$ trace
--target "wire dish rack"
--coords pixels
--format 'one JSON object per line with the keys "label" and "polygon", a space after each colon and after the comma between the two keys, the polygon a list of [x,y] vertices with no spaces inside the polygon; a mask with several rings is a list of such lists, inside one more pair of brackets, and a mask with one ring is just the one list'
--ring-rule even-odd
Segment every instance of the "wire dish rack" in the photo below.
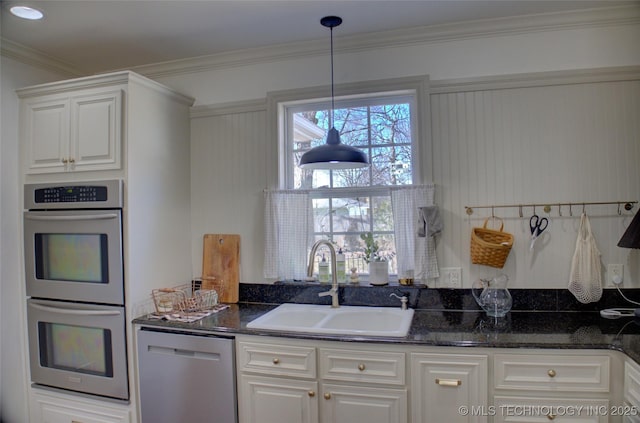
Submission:
{"label": "wire dish rack", "polygon": [[162,288],[152,290],[152,297],[156,315],[171,315],[177,317],[188,317],[201,315],[218,308],[218,291],[211,289],[201,289],[201,285],[192,283],[177,286],[170,288]]}

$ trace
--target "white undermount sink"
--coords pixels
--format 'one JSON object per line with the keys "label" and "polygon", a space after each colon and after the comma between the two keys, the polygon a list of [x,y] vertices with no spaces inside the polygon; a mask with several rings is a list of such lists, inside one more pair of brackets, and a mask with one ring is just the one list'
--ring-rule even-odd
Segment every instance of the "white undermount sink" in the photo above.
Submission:
{"label": "white undermount sink", "polygon": [[405,337],[409,331],[414,313],[413,309],[402,310],[398,307],[376,307],[342,306],[338,308],[332,308],[327,305],[291,304],[287,303],[281,305],[259,317],[247,324],[247,328],[323,334],[372,336],[385,337]]}

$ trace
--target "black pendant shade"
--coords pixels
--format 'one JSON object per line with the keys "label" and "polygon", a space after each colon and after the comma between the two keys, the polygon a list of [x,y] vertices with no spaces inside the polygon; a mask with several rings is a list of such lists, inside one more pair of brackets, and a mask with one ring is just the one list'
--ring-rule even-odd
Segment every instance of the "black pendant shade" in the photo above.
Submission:
{"label": "black pendant shade", "polygon": [[333,28],[341,24],[343,19],[336,16],[328,16],[321,19],[321,24],[331,29],[331,128],[328,133],[325,144],[311,149],[303,154],[300,160],[299,167],[306,169],[349,169],[366,167],[369,163],[366,154],[361,150],[355,147],[349,146],[341,143],[339,132],[333,125],[334,101],[333,55],[333,39],[332,34]]}
{"label": "black pendant shade", "polygon": [[630,224],[619,241],[617,245],[618,247],[640,249],[640,210],[634,217]]}

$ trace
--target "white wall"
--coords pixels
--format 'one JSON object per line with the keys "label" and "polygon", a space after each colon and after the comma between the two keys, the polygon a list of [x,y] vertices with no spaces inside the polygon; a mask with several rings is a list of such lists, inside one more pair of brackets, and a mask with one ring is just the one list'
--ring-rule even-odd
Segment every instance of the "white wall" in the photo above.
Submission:
{"label": "white wall", "polygon": [[[343,53],[338,52],[335,56],[335,84],[429,74],[431,80],[453,79],[535,72],[597,68],[602,67],[636,65],[640,62],[640,51],[637,47],[637,41],[640,37],[640,25],[602,26],[484,37],[432,42]],[[203,72],[153,77],[161,82],[195,98],[198,106],[265,98],[267,92],[324,85],[330,82],[330,70],[328,56],[297,57],[260,63],[250,63],[246,66],[222,67]],[[335,49],[340,49],[340,38],[334,37]]]}
{"label": "white wall", "polygon": [[[470,81],[496,75],[511,79],[513,74],[578,70],[635,65],[640,65],[640,50],[636,47],[640,34],[640,24],[613,26],[589,26],[514,34],[431,42],[338,54],[335,59],[337,84],[379,79],[429,74],[433,85],[454,79]],[[201,107],[192,122],[192,188],[194,276],[200,275],[202,233],[239,233],[241,237],[241,282],[261,282],[263,257],[262,208],[262,192],[277,180],[277,144],[272,138],[265,104],[248,102],[246,111],[236,103],[227,111],[215,109],[207,116],[208,107]],[[327,84],[328,72],[326,57],[304,57],[230,68],[223,67],[197,73],[160,77],[160,81],[195,97],[197,105],[214,105],[265,98],[268,92]],[[640,182],[628,164],[640,161],[638,149],[631,149],[631,157],[617,173],[598,172],[604,179],[598,191],[590,191],[586,185],[577,190],[556,191],[557,186],[545,180],[549,190],[543,193],[527,191],[526,173],[512,191],[496,197],[479,197],[466,186],[458,184],[447,172],[434,172],[437,160],[456,167],[467,152],[461,150],[459,158],[442,155],[448,141],[439,135],[433,139],[434,151],[441,155],[424,164],[436,185],[438,201],[454,198],[473,204],[491,204],[532,202],[640,200]],[[519,250],[519,266],[510,265],[505,268],[512,280],[512,286],[524,288],[565,288],[575,235],[574,220],[563,232],[562,238],[544,251],[547,259],[525,264],[523,256],[526,249]],[[486,268],[470,265],[467,240],[474,220],[465,219],[463,206],[468,204],[444,202],[447,230],[455,238],[445,238],[438,248],[440,267],[463,267],[463,286],[468,287],[477,276],[486,276]],[[635,286],[640,284],[637,252],[618,253],[610,245],[619,234],[611,231],[603,242],[607,244],[605,262],[620,261],[633,272],[628,282]],[[601,231],[613,229],[620,231],[629,220],[614,218],[615,223],[607,223]],[[513,224],[522,246],[527,223],[522,220]],[[531,158],[514,155],[512,166],[517,169]],[[628,179],[634,181],[614,193],[603,187],[616,186]],[[502,164],[488,157],[484,165],[497,168]],[[591,160],[597,160],[598,149],[587,151]],[[537,128],[528,126],[527,130],[535,132]]]}
{"label": "white wall", "polygon": [[26,334],[26,328],[24,320],[24,303],[25,295],[20,282],[22,275],[20,236],[19,231],[21,227],[21,206],[18,202],[20,185],[18,159],[18,100],[14,89],[61,79],[65,76],[31,67],[3,57],[0,66],[1,111],[0,180],[0,349],[0,421],[7,423],[22,422],[28,421],[27,406],[27,358],[24,349]]}

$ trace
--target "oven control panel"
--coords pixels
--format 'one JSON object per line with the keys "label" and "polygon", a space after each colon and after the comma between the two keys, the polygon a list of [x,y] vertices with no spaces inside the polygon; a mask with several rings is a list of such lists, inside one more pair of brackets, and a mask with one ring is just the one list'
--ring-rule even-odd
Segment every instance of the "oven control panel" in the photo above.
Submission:
{"label": "oven control panel", "polygon": [[34,195],[34,200],[37,204],[44,203],[73,202],[102,202],[107,200],[107,188],[104,186],[67,186],[65,187],[59,187],[43,188],[35,190]]}
{"label": "oven control panel", "polygon": [[121,180],[104,180],[106,181],[79,182],[75,182],[71,184],[26,184],[24,193],[25,209],[31,210],[44,209],[74,209],[107,208],[123,208],[123,189]]}

